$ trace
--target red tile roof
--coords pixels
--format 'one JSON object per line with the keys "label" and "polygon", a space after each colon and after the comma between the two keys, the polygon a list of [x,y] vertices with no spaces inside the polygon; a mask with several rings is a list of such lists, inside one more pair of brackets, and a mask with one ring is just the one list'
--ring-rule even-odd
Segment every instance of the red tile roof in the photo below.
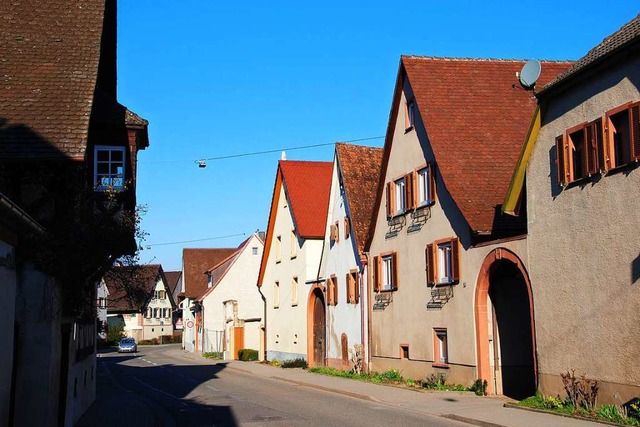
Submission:
{"label": "red tile roof", "polygon": [[279,165],[297,232],[303,238],[324,238],[330,191],[332,172],[332,162],[296,161],[281,160]]}
{"label": "red tile roof", "polygon": [[176,288],[180,285],[181,281],[180,281],[182,273],[181,271],[166,271],[165,274],[165,278],[167,279],[167,283],[172,294],[172,295],[176,295]]}
{"label": "red tile roof", "polygon": [[544,94],[549,89],[556,86],[561,82],[567,81],[570,77],[595,64],[633,43],[640,43],[640,14],[622,26],[619,30],[607,37],[599,44],[590,50],[586,55],[575,62],[571,68],[562,73],[550,83],[544,87],[540,94]]}
{"label": "red tile roof", "polygon": [[108,311],[140,311],[151,296],[154,290],[157,281],[158,275],[162,274],[162,267],[158,264],[150,264],[132,267],[116,267],[105,275],[104,281],[109,291],[107,306]]}
{"label": "red tile roof", "polygon": [[[426,130],[427,137],[434,153],[437,167],[447,189],[472,229],[477,232],[488,232],[492,230],[496,209],[503,201],[537,104],[532,92],[523,90],[519,85],[516,74],[526,62],[517,60],[467,59],[402,56],[399,82],[405,72],[413,91],[418,109]],[[559,62],[541,61],[543,70],[537,85],[541,87],[571,66],[571,62]],[[394,132],[392,126],[387,132]]]}
{"label": "red tile roof", "polygon": [[207,290],[207,278],[206,273],[208,269],[224,260],[235,252],[238,248],[198,248],[194,249],[186,248],[183,251],[183,271],[185,287],[184,296],[199,299]]}
{"label": "red tile roof", "polygon": [[0,117],[6,121],[0,128],[4,128],[0,150],[4,157],[21,156],[43,157],[64,156],[83,158],[86,146],[92,103],[97,80],[105,5],[105,0],[72,0],[63,2],[58,0],[3,0],[0,4],[0,43],[2,50],[0,65]]}
{"label": "red tile roof", "polygon": [[352,230],[359,252],[363,254],[364,246],[369,236],[376,192],[381,168],[383,149],[340,143],[336,143],[336,154],[344,186],[352,223]]}

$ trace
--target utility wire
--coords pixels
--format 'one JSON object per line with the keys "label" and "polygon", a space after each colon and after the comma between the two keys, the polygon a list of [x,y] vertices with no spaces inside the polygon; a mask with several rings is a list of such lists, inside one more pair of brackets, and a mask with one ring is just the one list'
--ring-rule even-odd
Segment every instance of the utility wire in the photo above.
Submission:
{"label": "utility wire", "polygon": [[237,234],[204,238],[191,240],[171,242],[166,242],[154,244],[150,244],[146,245],[146,248],[149,249],[154,246],[160,246],[180,244],[197,242],[210,240],[214,240],[242,236],[243,236],[247,233],[239,233]]}
{"label": "utility wire", "polygon": [[[196,163],[200,161],[209,161],[243,157],[266,154],[278,152],[283,151],[291,151],[312,148],[324,146],[334,145],[335,141],[330,143],[325,143],[302,146],[283,148],[261,151],[230,155],[207,158],[196,160]],[[380,139],[384,138],[386,136],[378,136],[374,137],[369,137],[350,140],[340,142],[349,143],[358,142],[371,140]]]}

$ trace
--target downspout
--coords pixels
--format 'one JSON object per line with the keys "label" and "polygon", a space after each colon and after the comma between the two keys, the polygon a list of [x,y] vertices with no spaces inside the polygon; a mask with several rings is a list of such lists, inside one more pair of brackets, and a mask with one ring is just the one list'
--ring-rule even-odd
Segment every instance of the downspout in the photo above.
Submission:
{"label": "downspout", "polygon": [[370,264],[370,252],[364,252],[367,268],[366,267],[367,275],[367,327],[368,331],[367,340],[367,352],[366,350],[367,358],[367,370],[369,370],[371,363],[371,356],[372,334],[372,285],[371,287],[372,281],[371,272],[368,267]]}
{"label": "downspout", "polygon": [[[365,306],[365,302],[362,297],[364,293],[365,274],[369,273],[367,266],[368,266],[366,257],[360,259],[362,269],[358,286],[360,287],[359,293],[361,297],[360,300],[361,322],[360,321],[361,329],[361,339],[362,351],[365,353],[361,356],[363,357],[364,366],[362,367],[364,372],[368,372],[368,347],[365,341],[365,326],[364,322],[365,314]],[[367,315],[367,326],[369,317]],[[367,335],[367,342],[368,340],[368,333]],[[368,291],[367,293],[367,299],[368,297]]]}

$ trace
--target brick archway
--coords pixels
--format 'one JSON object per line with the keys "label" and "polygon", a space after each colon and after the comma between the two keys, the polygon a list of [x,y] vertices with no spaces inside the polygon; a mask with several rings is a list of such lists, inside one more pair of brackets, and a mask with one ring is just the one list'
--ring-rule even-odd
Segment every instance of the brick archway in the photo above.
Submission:
{"label": "brick archway", "polygon": [[515,265],[522,275],[528,296],[531,324],[531,331],[533,354],[533,366],[536,386],[538,383],[538,378],[535,326],[533,298],[530,280],[528,274],[524,265],[518,256],[510,250],[503,248],[497,248],[487,255],[481,267],[477,281],[475,295],[475,303],[474,307],[475,315],[477,355],[478,370],[477,375],[479,379],[487,380],[488,384],[487,393],[491,394],[495,394],[494,386],[491,380],[492,379],[489,344],[488,315],[487,302],[489,295],[490,279],[491,267],[497,262],[503,260],[509,261]]}

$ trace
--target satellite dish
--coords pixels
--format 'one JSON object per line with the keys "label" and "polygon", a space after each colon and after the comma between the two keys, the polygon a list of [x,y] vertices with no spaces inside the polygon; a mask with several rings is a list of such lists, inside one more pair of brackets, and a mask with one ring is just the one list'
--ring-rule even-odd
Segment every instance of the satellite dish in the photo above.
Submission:
{"label": "satellite dish", "polygon": [[541,72],[541,65],[539,61],[535,60],[530,60],[525,63],[520,72],[519,77],[520,84],[526,89],[532,89],[539,77]]}

